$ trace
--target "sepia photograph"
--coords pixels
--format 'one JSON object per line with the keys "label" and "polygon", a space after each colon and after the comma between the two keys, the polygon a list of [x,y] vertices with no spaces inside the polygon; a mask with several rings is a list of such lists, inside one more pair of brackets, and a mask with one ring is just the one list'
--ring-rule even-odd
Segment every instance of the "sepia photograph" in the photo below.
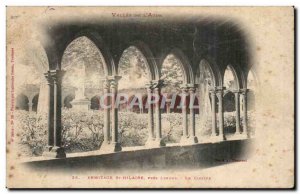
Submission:
{"label": "sepia photograph", "polygon": [[294,87],[295,81],[294,46],[294,29],[295,7],[141,7],[27,6],[7,6],[6,12],[6,185],[8,189],[23,188],[163,188],[167,189],[184,188],[208,188],[212,189],[229,188],[293,188],[295,184],[295,132]]}

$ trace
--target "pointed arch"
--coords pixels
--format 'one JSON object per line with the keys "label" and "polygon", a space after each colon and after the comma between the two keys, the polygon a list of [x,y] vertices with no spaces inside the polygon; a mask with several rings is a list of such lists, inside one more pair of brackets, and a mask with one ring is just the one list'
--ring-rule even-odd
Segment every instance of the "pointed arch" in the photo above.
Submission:
{"label": "pointed arch", "polygon": [[[223,78],[224,88],[226,83],[225,82],[225,81],[227,74],[225,73],[230,72],[231,72],[232,76],[233,76],[234,86],[233,85],[234,89],[240,89],[240,80],[241,80],[238,75],[236,70],[233,66],[229,64],[229,66],[228,64],[223,74]],[[227,90],[231,88],[226,88]]]}
{"label": "pointed arch", "polygon": [[129,43],[127,48],[123,49],[124,51],[130,47],[132,46],[134,47],[142,54],[146,61],[147,69],[149,73],[149,79],[151,80],[155,80],[159,79],[159,71],[157,66],[156,61],[154,57],[152,52],[147,44],[142,41],[138,40],[134,41]]}
{"label": "pointed arch", "polygon": [[106,75],[115,75],[117,74],[114,61],[113,58],[110,53],[109,49],[107,45],[100,35],[96,32],[89,30],[84,30],[78,33],[67,42],[64,47],[63,52],[60,53],[59,58],[59,69],[63,68],[61,66],[62,59],[65,52],[68,47],[72,42],[81,37],[85,37],[91,41],[97,48],[100,55],[101,57],[102,55],[102,61],[104,62],[103,66],[105,74]]}
{"label": "pointed arch", "polygon": [[16,104],[15,106],[16,110],[24,110],[29,111],[29,99],[27,95],[26,97],[26,95],[22,93],[20,94],[16,97]]}
{"label": "pointed arch", "polygon": [[205,65],[209,70],[210,74],[211,74],[213,79],[213,83],[212,87],[216,87],[221,86],[223,85],[223,81],[220,69],[219,68],[213,59],[209,56],[206,56],[202,58],[197,64],[196,77],[195,75],[196,81],[196,83],[199,83],[199,74],[201,73],[200,70],[201,65]]}
{"label": "pointed arch", "polygon": [[256,68],[254,66],[250,68],[247,73],[245,77],[246,78],[245,81],[246,79],[245,83],[246,81],[245,86],[246,84],[248,89],[249,80],[249,76],[252,76],[257,88],[259,88],[260,83],[258,77]]}
{"label": "pointed arch", "polygon": [[160,63],[159,61],[160,67],[160,74],[161,76],[161,72],[162,66],[164,62],[168,55],[174,55],[180,62],[180,67],[183,73],[183,80],[184,84],[194,84],[194,79],[193,70],[192,70],[190,62],[186,56],[183,52],[183,51],[177,48],[172,48],[174,49],[169,49],[165,51],[160,59]]}

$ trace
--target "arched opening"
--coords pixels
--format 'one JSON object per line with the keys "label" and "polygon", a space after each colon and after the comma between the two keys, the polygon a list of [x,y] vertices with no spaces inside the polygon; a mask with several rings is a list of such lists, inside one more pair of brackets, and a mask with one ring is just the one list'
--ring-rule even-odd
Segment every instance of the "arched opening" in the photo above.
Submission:
{"label": "arched opening", "polygon": [[247,97],[247,115],[248,125],[248,129],[251,135],[254,135],[255,131],[256,110],[256,105],[257,87],[257,81],[255,76],[251,69],[248,74],[247,81],[247,90],[248,88]]}
{"label": "arched opening", "polygon": [[64,101],[63,106],[64,107],[68,109],[71,109],[72,108],[72,104],[71,103],[73,99],[74,101],[75,96],[71,94],[69,95],[68,95],[65,97],[63,103]]}
{"label": "arched opening", "polygon": [[91,98],[90,107],[91,110],[100,110],[101,106],[100,108],[100,96],[97,95]]}
{"label": "arched opening", "polygon": [[[43,115],[48,113],[48,87],[47,82],[45,78],[44,73],[48,71],[49,67],[47,55],[44,48],[40,42],[36,39],[30,39],[24,44],[26,48],[26,52],[20,56],[22,62],[17,65],[14,73],[16,73],[15,78],[15,86],[17,90],[21,90],[26,89],[29,93],[26,92],[30,97],[32,94],[39,93],[37,101],[39,105],[35,104],[31,106],[37,106],[37,108],[33,107],[34,111]],[[43,121],[46,123],[47,120]],[[30,104],[34,102],[31,101]]]}
{"label": "arched opening", "polygon": [[37,112],[38,106],[39,94],[38,94],[34,96],[32,100],[32,111]]}
{"label": "arched opening", "polygon": [[[103,82],[106,77],[106,66],[105,61],[101,52],[95,44],[87,36],[81,36],[72,41],[65,50],[62,57],[61,67],[65,72],[62,81],[62,96],[67,96],[64,100],[64,105],[65,109],[62,110],[62,143],[65,148],[66,152],[78,152],[94,150],[99,150],[104,138],[103,134],[104,118],[104,112],[100,111],[91,111],[91,100],[88,98],[96,93],[103,95]],[[75,94],[68,95],[71,90]],[[96,106],[93,103],[93,108]]]}
{"label": "arched opening", "polygon": [[175,99],[175,103],[171,104],[170,107],[171,113],[167,113],[166,111],[162,111],[162,135],[165,143],[178,143],[181,138],[183,133],[182,112],[181,103],[183,100],[181,94],[182,94],[181,89],[182,84],[186,81],[184,76],[183,65],[179,58],[173,54],[168,54],[163,62],[161,70],[161,79],[165,82],[161,90],[162,95],[168,97],[167,101],[168,100]]}
{"label": "arched opening", "polygon": [[[199,109],[199,113],[196,117],[196,135],[199,137],[207,137],[211,135],[212,124],[211,117],[212,112],[211,107],[212,109],[211,100],[210,90],[211,88],[212,90],[215,85],[214,75],[210,64],[205,60],[201,60],[199,66],[197,74],[197,79],[198,87],[196,91],[199,97]],[[216,98],[216,105],[217,103],[218,102]],[[217,110],[217,105],[216,107],[216,112]]]}
{"label": "arched opening", "polygon": [[118,93],[126,95],[120,97],[121,100],[128,101],[119,105],[119,128],[121,132],[121,143],[122,147],[134,146],[138,146],[145,145],[147,139],[149,134],[148,133],[148,114],[140,114],[145,112],[146,106],[144,106],[144,101],[142,97],[147,95],[146,84],[148,84],[151,79],[151,73],[149,69],[149,64],[144,54],[135,46],[131,46],[124,50],[118,64],[118,75],[122,76],[119,82]]}
{"label": "arched opening", "polygon": [[29,111],[29,100],[27,96],[23,94],[21,94],[17,96],[16,101],[16,110],[22,110]]}
{"label": "arched opening", "polygon": [[226,90],[230,90],[229,91],[235,90],[239,88],[237,74],[236,76],[236,72],[232,66],[228,65],[225,71],[224,76],[223,82],[224,84],[224,88],[225,86]]}
{"label": "arched opening", "polygon": [[232,112],[236,111],[235,106],[235,96],[233,92],[229,91],[225,93],[223,97],[224,102],[223,107],[224,112]]}
{"label": "arched opening", "polygon": [[228,65],[225,71],[224,76],[223,82],[225,89],[225,91],[223,97],[223,102],[224,122],[224,133],[231,134],[232,134],[236,132],[236,115],[235,100],[235,96],[233,92],[234,92],[239,89],[239,85],[237,75],[235,70],[232,66]]}
{"label": "arched opening", "polygon": [[254,75],[251,70],[250,70],[248,74],[247,83],[247,89],[249,90],[247,94],[247,101],[248,105],[247,107],[249,111],[254,110],[255,110],[255,96],[257,85],[256,79],[255,79]]}
{"label": "arched opening", "polygon": [[140,95],[133,95],[129,97],[128,101],[128,105],[130,109],[131,112],[136,113],[143,113],[143,106],[142,102],[143,103],[142,99]]}

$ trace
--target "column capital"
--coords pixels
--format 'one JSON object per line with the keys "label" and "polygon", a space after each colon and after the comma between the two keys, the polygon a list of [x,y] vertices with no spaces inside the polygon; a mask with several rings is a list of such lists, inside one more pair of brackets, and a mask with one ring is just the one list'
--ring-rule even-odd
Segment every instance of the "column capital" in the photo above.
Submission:
{"label": "column capital", "polygon": [[216,92],[222,92],[227,89],[226,88],[226,87],[221,86],[217,86],[216,88]]}
{"label": "column capital", "polygon": [[243,95],[248,94],[246,93],[250,90],[249,89],[243,88],[244,89],[240,89],[240,93]]}
{"label": "column capital", "polygon": [[187,84],[184,84],[180,86],[181,91],[183,94],[187,94],[189,90],[189,88]]}
{"label": "column capital", "polygon": [[122,77],[123,76],[115,75],[111,75],[113,76],[108,76],[104,79],[106,79],[110,81],[118,82]]}
{"label": "column capital", "polygon": [[161,88],[163,86],[164,82],[164,80],[159,80],[161,79],[157,80],[152,80],[147,84],[145,85],[148,87],[152,89],[159,88]]}
{"label": "column capital", "polygon": [[241,93],[241,90],[237,89],[235,90],[231,90],[232,93],[237,93],[237,94]]}
{"label": "column capital", "polygon": [[47,83],[48,85],[52,85],[53,84],[53,80],[51,75],[50,72],[51,71],[46,71],[48,72],[44,73],[45,79],[46,77]]}
{"label": "column capital", "polygon": [[197,84],[191,83],[187,84],[186,85],[190,88],[196,88],[197,86]]}
{"label": "column capital", "polygon": [[188,90],[189,88],[189,84],[181,84],[180,87],[180,89],[184,90],[184,89]]}
{"label": "column capital", "polygon": [[227,87],[217,86],[215,87],[211,87],[210,86],[209,91],[215,93],[219,92],[223,92],[226,88]]}
{"label": "column capital", "polygon": [[56,70],[52,70],[48,71],[50,76],[53,81],[57,83],[61,83],[63,76],[65,73],[65,71],[64,70],[54,69]]}

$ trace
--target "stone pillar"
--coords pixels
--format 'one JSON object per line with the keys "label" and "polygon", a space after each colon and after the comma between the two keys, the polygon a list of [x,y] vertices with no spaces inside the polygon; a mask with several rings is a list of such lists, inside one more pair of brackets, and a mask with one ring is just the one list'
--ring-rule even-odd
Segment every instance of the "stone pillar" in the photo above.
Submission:
{"label": "stone pillar", "polygon": [[43,155],[47,155],[47,153],[51,151],[51,150],[54,145],[54,138],[53,123],[54,119],[53,100],[54,95],[53,86],[53,82],[52,78],[50,74],[50,71],[48,71],[48,72],[44,74],[46,78],[48,87],[48,119],[47,123],[48,127],[48,138],[47,145],[44,151]]}
{"label": "stone pillar", "polygon": [[211,98],[211,106],[212,112],[211,110],[212,116],[212,132],[211,137],[215,138],[217,136],[216,123],[216,93],[215,89],[211,89],[213,90],[210,90]]}
{"label": "stone pillar", "polygon": [[190,87],[189,90],[190,102],[189,107],[190,111],[190,115],[189,130],[189,142],[193,144],[194,143],[198,143],[198,138],[196,137],[195,124],[195,114],[194,110],[195,96],[195,87]]}
{"label": "stone pillar", "polygon": [[50,70],[50,74],[51,78],[53,81],[53,108],[54,112],[53,117],[53,146],[49,152],[43,155],[57,158],[62,158],[66,157],[65,151],[64,150],[61,144],[62,144],[62,136],[61,132],[62,128],[61,123],[61,86],[62,78],[64,74],[64,71],[56,69],[57,70]]}
{"label": "stone pillar", "polygon": [[147,86],[147,96],[148,112],[148,139],[145,145],[145,146],[150,147],[153,145],[155,139],[154,132],[154,121],[153,110],[153,106],[154,105],[150,104],[152,96],[153,91],[151,83],[148,85]]}
{"label": "stone pillar", "polygon": [[100,149],[101,149],[105,146],[109,146],[108,145],[110,142],[110,110],[111,110],[109,106],[110,104],[109,95],[108,95],[110,92],[110,83],[106,78],[103,83],[103,97],[106,97],[103,100],[103,102],[106,107],[104,107],[104,127],[103,132],[104,136],[104,140],[102,144]]}
{"label": "stone pillar", "polygon": [[240,91],[238,90],[234,90],[236,91],[233,91],[235,95],[235,101],[236,117],[236,130],[235,135],[240,135],[241,131],[240,130],[240,98],[239,94],[240,96]]}
{"label": "stone pillar", "polygon": [[30,98],[29,101],[28,105],[29,109],[29,112],[32,112],[33,103],[32,102],[32,98]]}
{"label": "stone pillar", "polygon": [[246,139],[248,136],[248,132],[247,117],[247,95],[248,89],[244,89],[241,91],[241,95],[243,104],[243,126],[242,137],[243,135]]}
{"label": "stone pillar", "polygon": [[224,120],[223,103],[223,86],[222,88],[218,88],[216,91],[216,96],[217,94],[219,104],[218,107],[218,111],[219,127],[218,140],[225,140],[224,129]]}
{"label": "stone pillar", "polygon": [[186,144],[190,143],[188,141],[189,134],[188,133],[188,119],[187,110],[186,99],[188,95],[188,87],[186,86],[182,86],[181,90],[182,92],[181,97],[181,101],[182,117],[183,129],[183,133],[182,137],[180,141],[181,144]]}
{"label": "stone pillar", "polygon": [[171,102],[166,102],[166,111],[167,113],[171,113]]}
{"label": "stone pillar", "polygon": [[111,80],[110,81],[110,85],[112,96],[111,101],[112,109],[111,107],[112,115],[112,121],[111,140],[111,144],[113,151],[117,152],[122,150],[121,146],[118,140],[118,107],[116,103],[117,94],[118,88],[118,82],[121,77],[119,76],[112,76]]}
{"label": "stone pillar", "polygon": [[155,96],[159,98],[156,102],[155,105],[155,132],[156,132],[155,136],[156,136],[154,144],[155,148],[157,146],[165,146],[165,144],[162,139],[161,119],[160,101],[161,88],[163,83],[163,80],[159,80],[154,82],[154,92]]}

